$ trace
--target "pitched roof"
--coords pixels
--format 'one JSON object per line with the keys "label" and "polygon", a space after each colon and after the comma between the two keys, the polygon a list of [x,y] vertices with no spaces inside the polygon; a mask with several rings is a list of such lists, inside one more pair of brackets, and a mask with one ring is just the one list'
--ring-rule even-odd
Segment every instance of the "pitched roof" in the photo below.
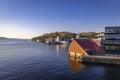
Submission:
{"label": "pitched roof", "polygon": [[99,52],[97,51],[102,51],[104,50],[93,41],[89,39],[75,39],[75,40],[81,47],[87,51],[94,51]]}

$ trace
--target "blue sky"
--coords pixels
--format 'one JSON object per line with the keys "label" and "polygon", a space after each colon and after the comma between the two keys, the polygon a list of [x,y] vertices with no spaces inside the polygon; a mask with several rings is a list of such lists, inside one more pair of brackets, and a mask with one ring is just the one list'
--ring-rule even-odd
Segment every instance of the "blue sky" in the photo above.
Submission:
{"label": "blue sky", "polygon": [[119,26],[120,24],[120,0],[0,0],[0,36],[3,36],[13,38],[31,38],[35,36],[38,36],[44,33],[46,33],[58,31],[64,31],[77,32],[75,33],[82,32],[92,31],[99,32],[104,31],[105,28],[103,27],[108,26]]}

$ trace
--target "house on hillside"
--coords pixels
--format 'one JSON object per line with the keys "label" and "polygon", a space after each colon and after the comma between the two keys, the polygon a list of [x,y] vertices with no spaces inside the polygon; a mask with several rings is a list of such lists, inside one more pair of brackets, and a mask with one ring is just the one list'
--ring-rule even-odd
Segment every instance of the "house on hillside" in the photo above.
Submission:
{"label": "house on hillside", "polygon": [[71,57],[76,57],[74,58],[79,57],[83,55],[104,55],[104,50],[93,41],[89,39],[76,39],[74,40],[73,40],[69,47],[69,51],[68,49],[69,53],[70,58]]}

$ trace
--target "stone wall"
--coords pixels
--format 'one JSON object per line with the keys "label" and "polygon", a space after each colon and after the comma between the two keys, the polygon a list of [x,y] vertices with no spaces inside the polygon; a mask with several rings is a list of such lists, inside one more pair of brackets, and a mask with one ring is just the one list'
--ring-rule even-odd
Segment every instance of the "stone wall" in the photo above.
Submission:
{"label": "stone wall", "polygon": [[83,62],[89,62],[100,63],[113,64],[120,64],[120,57],[108,56],[83,56],[82,59]]}

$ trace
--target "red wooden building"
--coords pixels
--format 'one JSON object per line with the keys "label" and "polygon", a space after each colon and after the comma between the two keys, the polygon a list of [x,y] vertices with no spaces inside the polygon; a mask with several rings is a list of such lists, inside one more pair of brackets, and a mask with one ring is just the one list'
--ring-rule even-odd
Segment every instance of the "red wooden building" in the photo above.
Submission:
{"label": "red wooden building", "polygon": [[101,55],[102,54],[103,56],[104,50],[93,41],[88,39],[75,39],[75,41],[74,39],[70,45],[69,50],[69,55],[72,56],[77,57],[81,55]]}

